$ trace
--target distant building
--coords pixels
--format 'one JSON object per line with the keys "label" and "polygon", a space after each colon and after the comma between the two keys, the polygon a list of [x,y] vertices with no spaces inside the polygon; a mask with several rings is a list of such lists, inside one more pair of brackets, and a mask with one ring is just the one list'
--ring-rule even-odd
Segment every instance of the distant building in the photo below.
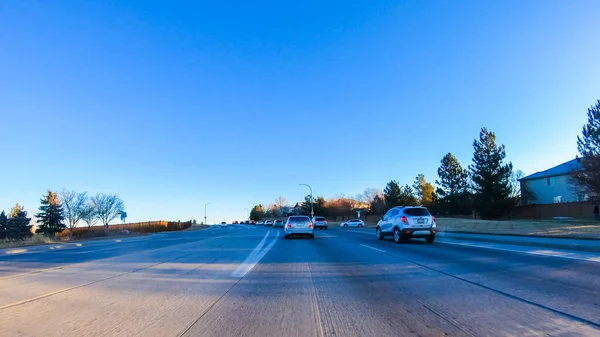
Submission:
{"label": "distant building", "polygon": [[575,187],[571,184],[570,177],[572,173],[581,169],[581,164],[577,158],[546,170],[535,173],[520,179],[519,180],[522,193],[521,205],[534,204],[545,204],[584,201],[588,199],[586,193],[578,193]]}

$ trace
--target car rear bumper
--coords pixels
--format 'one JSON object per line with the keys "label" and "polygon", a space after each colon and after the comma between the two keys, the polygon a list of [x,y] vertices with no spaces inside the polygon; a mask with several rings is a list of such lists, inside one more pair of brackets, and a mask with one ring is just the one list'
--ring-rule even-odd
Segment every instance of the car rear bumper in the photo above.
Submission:
{"label": "car rear bumper", "polygon": [[315,224],[314,227],[315,229],[320,228],[328,228],[328,225],[326,224]]}
{"label": "car rear bumper", "polygon": [[435,236],[437,231],[435,228],[425,228],[427,229],[420,228],[416,229],[410,228],[406,228],[401,230],[401,232],[404,237],[413,238],[425,238],[433,236]]}
{"label": "car rear bumper", "polygon": [[284,231],[285,235],[314,235],[314,229],[310,228],[285,228]]}

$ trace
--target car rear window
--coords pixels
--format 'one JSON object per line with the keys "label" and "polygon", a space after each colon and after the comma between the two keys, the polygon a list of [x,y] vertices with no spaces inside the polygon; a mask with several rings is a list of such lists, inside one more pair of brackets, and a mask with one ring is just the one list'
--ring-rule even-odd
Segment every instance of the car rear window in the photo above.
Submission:
{"label": "car rear window", "polygon": [[325,218],[323,217],[315,217],[315,221],[325,221]]}
{"label": "car rear window", "polygon": [[280,223],[278,222],[282,222],[282,220],[276,220],[275,222]]}
{"label": "car rear window", "polygon": [[296,216],[288,218],[288,222],[293,223],[303,222],[307,222],[310,221],[310,218],[305,216]]}
{"label": "car rear window", "polygon": [[426,208],[406,208],[403,210],[406,215],[413,216],[429,216],[430,214]]}

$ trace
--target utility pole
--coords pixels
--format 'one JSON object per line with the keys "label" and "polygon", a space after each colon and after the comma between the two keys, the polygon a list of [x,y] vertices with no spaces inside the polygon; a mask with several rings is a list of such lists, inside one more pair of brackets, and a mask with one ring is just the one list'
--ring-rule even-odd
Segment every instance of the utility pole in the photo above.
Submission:
{"label": "utility pole", "polygon": [[307,184],[300,184],[298,185],[307,186],[309,188],[310,192],[310,197],[311,215],[311,220],[314,216],[313,205],[313,194],[311,186]]}

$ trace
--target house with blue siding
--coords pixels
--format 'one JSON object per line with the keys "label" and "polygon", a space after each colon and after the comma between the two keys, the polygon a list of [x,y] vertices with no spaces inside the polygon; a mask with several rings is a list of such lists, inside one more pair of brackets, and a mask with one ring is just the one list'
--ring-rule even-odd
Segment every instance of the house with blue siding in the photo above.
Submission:
{"label": "house with blue siding", "polygon": [[586,193],[578,193],[576,187],[570,182],[570,177],[572,173],[581,169],[580,159],[576,158],[547,170],[535,173],[520,179],[519,180],[522,193],[521,205],[534,204],[545,204],[571,202],[584,201],[588,199]]}

